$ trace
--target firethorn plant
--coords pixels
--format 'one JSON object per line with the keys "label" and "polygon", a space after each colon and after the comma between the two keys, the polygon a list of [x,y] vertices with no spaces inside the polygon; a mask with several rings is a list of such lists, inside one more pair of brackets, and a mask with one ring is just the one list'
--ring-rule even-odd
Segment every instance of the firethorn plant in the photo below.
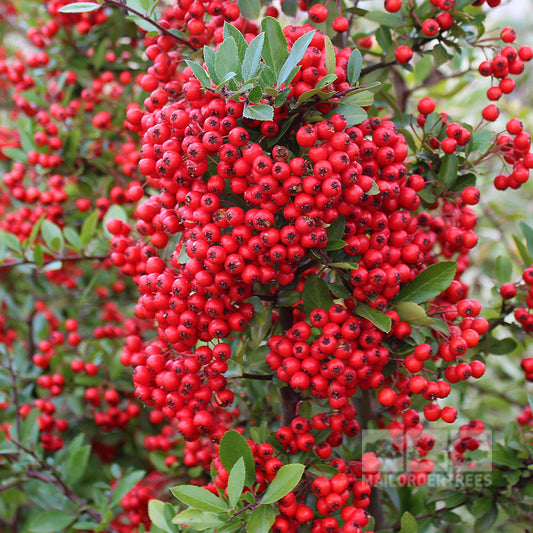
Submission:
{"label": "firethorn plant", "polygon": [[397,531],[524,531],[531,522],[533,397],[526,390],[533,377],[533,356],[528,356],[533,330],[533,229],[528,206],[518,210],[533,164],[527,112],[517,111],[515,98],[528,75],[533,50],[511,26],[485,32],[485,16],[500,0],[387,0],[378,8],[346,2],[231,0],[14,0],[0,4],[0,277],[0,531],[23,533],[91,532],[346,533]]}

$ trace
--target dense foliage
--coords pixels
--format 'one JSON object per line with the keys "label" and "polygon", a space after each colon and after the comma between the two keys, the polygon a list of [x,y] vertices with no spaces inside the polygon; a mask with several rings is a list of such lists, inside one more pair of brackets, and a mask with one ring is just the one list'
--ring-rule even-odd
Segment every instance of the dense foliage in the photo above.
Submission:
{"label": "dense foliage", "polygon": [[7,533],[189,531],[268,533],[353,533],[365,531],[525,531],[532,519],[532,399],[525,384],[533,379],[533,357],[526,356],[533,330],[533,225],[528,225],[528,177],[533,164],[526,101],[517,107],[533,50],[512,26],[486,31],[486,16],[500,0],[387,0],[383,3],[233,0],[14,0],[0,4],[0,277],[0,532]]}

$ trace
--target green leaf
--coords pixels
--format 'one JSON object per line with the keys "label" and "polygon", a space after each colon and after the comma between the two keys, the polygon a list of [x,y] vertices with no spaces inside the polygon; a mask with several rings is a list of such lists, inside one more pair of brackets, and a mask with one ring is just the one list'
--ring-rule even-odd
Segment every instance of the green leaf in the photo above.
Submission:
{"label": "green leaf", "polygon": [[345,261],[347,262],[333,262],[327,265],[331,267],[335,267],[343,269],[350,270],[350,271],[358,268],[359,266],[360,265],[356,262],[351,262]]}
{"label": "green leaf", "polygon": [[472,150],[476,150],[483,154],[492,146],[493,142],[493,132],[486,130],[481,130],[473,132],[472,137],[471,146],[472,144]]}
{"label": "green leaf", "polygon": [[280,70],[287,59],[289,55],[287,42],[280,24],[278,20],[272,17],[266,17],[261,22],[261,27],[267,36],[262,51],[262,56],[267,66],[271,67],[274,73],[276,80],[279,75]]}
{"label": "green leaf", "polygon": [[305,465],[296,463],[282,466],[268,487],[260,503],[264,505],[273,503],[279,500],[295,488],[298,483],[299,483],[305,469]]}
{"label": "green leaf", "polygon": [[398,14],[385,12],[376,10],[377,11],[371,11],[366,14],[365,18],[371,21],[376,22],[383,26],[386,26],[396,28],[406,25],[401,15]]}
{"label": "green leaf", "polygon": [[238,50],[236,42],[233,37],[230,36],[222,41],[215,55],[215,68],[217,75],[220,79],[217,85],[223,82],[224,78],[231,72],[240,72],[240,64],[238,56]]}
{"label": "green leaf", "polygon": [[457,175],[459,164],[458,157],[453,154],[446,154],[443,158],[438,177],[440,183],[447,189],[451,188],[457,179]]}
{"label": "green leaf", "polygon": [[65,238],[74,249],[78,250],[82,249],[81,248],[81,243],[79,234],[73,228],[69,227],[65,227],[63,231],[63,234]]}
{"label": "green leaf", "polygon": [[89,243],[93,237],[95,233],[98,223],[98,210],[95,210],[86,218],[82,226],[80,237],[80,242],[81,248],[85,248]]}
{"label": "green leaf", "polygon": [[250,21],[255,20],[259,18],[261,9],[261,5],[260,0],[238,0],[238,5],[240,9],[242,15],[245,19]]}
{"label": "green leaf", "polygon": [[513,469],[518,469],[523,468],[523,463],[516,456],[516,451],[513,451],[509,448],[505,448],[497,442],[492,451],[492,463],[503,466],[509,467]]}
{"label": "green leaf", "polygon": [[247,47],[242,65],[242,76],[244,81],[251,79],[256,75],[260,61],[266,33],[262,32],[253,39]]}
{"label": "green leaf", "polygon": [[523,234],[526,240],[526,243],[528,251],[531,256],[533,256],[533,230],[530,226],[523,222],[520,222],[520,227]]}
{"label": "green leaf", "polygon": [[172,523],[187,526],[197,531],[201,531],[212,528],[218,528],[224,524],[224,520],[220,519],[215,513],[200,511],[197,509],[188,509],[178,514],[172,519]]}
{"label": "green leaf", "polygon": [[351,298],[352,294],[351,293],[345,286],[338,284],[331,284],[330,286],[330,290],[334,295],[335,296],[339,298],[347,299]]}
{"label": "green leaf", "polygon": [[339,216],[335,221],[331,223],[327,229],[328,240],[342,240],[344,233],[346,224],[346,220],[344,216]]}
{"label": "green leaf", "polygon": [[264,104],[256,104],[254,105],[248,105],[244,108],[243,115],[244,117],[256,120],[263,121],[273,121],[274,109],[272,106]]}
{"label": "green leaf", "polygon": [[217,72],[215,67],[216,53],[210,46],[205,45],[203,49],[204,60],[206,64],[207,70],[209,74],[215,85],[219,85],[222,78],[218,76]]}
{"label": "green leaf", "polygon": [[0,240],[5,243],[6,247],[16,252],[21,253],[22,251],[21,244],[17,236],[4,230],[0,230]]}
{"label": "green leaf", "polygon": [[414,72],[415,80],[419,83],[423,82],[428,77],[431,72],[433,68],[433,59],[431,55],[425,55],[419,59],[414,66]]}
{"label": "green leaf", "polygon": [[65,475],[66,481],[70,484],[74,484],[82,478],[87,468],[88,463],[91,451],[91,445],[84,445],[84,435],[79,433],[71,442],[68,448],[67,455],[65,462]]}
{"label": "green leaf", "polygon": [[301,293],[294,289],[281,289],[277,295],[277,305],[281,307],[290,307],[298,302],[302,297]]}
{"label": "green leaf", "polygon": [[[275,98],[274,107],[281,107],[286,101],[288,96],[292,89],[292,86],[288,85],[290,86],[284,88]],[[291,71],[287,80],[287,83],[290,83],[299,70],[298,66]]]}
{"label": "green leaf", "polygon": [[336,66],[336,53],[335,48],[330,38],[326,35],[324,35],[325,55],[325,63],[327,74],[335,74]]}
{"label": "green leaf", "polygon": [[244,59],[245,53],[247,49],[248,45],[241,31],[231,24],[226,21],[224,23],[224,38],[232,37],[235,41],[237,45],[238,51],[238,57],[241,64]]}
{"label": "green leaf", "polygon": [[417,533],[418,529],[416,520],[413,515],[408,512],[404,512],[401,518],[400,523],[401,526],[400,533]]}
{"label": "green leaf", "polygon": [[252,486],[255,481],[255,463],[251,449],[245,438],[235,430],[230,430],[223,435],[220,442],[219,453],[220,459],[225,469],[230,472],[237,461],[242,457],[246,470],[246,477],[245,482],[247,486]]}
{"label": "green leaf", "polygon": [[43,264],[43,252],[42,247],[40,243],[36,243],[33,250],[33,259],[36,265],[38,266],[42,266]]}
{"label": "green leaf", "polygon": [[94,11],[101,7],[102,5],[91,2],[82,2],[76,3],[66,5],[59,9],[59,12],[64,13],[78,13],[89,12]]}
{"label": "green leaf", "polygon": [[23,421],[21,430],[20,441],[24,444],[32,446],[36,444],[39,434],[39,423],[37,422],[37,418],[40,414],[38,409],[33,409],[24,421]]}
{"label": "green leaf", "polygon": [[503,283],[510,282],[512,278],[512,274],[513,266],[512,262],[505,256],[497,256],[495,264],[495,273],[496,281],[498,285],[502,285]]}
{"label": "green leaf", "polygon": [[457,268],[457,263],[452,261],[445,261],[428,266],[425,270],[415,277],[413,281],[403,287],[398,294],[396,298],[397,303],[408,301],[418,303],[424,303],[437,296],[449,287],[455,276]]}
{"label": "green leaf", "polygon": [[529,394],[528,395],[528,401],[529,405],[533,412],[533,395]]}
{"label": "green leaf", "polygon": [[532,256],[520,238],[515,235],[512,235],[513,239],[521,257],[525,267],[529,267],[532,264],[533,260]]}
{"label": "green leaf", "polygon": [[217,513],[227,511],[228,509],[224,501],[206,489],[195,485],[184,485],[173,487],[170,489],[173,495],[183,503],[191,507],[204,511]]}
{"label": "green leaf", "polygon": [[189,60],[185,60],[186,64],[190,67],[193,73],[203,87],[211,87],[211,80],[206,70],[196,62]]}
{"label": "green leaf", "polygon": [[249,515],[246,527],[247,533],[269,533],[270,529],[274,523],[276,518],[276,512],[272,506],[260,505]]}
{"label": "green leaf", "polygon": [[174,533],[177,529],[172,526],[172,520],[174,516],[174,510],[171,504],[155,499],[151,499],[148,503],[148,515],[153,525],[168,533]]}
{"label": "green leaf", "polygon": [[365,304],[361,302],[359,302],[356,307],[355,312],[358,316],[365,318],[368,320],[378,328],[386,333],[390,332],[392,326],[392,322],[390,317],[384,313]]}
{"label": "green leaf", "polygon": [[300,95],[297,101],[298,105],[310,99],[310,98],[323,92],[322,89],[336,80],[337,76],[334,74],[328,74],[322,78],[316,85],[313,89],[306,91]]}
{"label": "green leaf", "polygon": [[493,499],[489,497],[485,496],[477,499],[474,502],[471,509],[471,514],[476,518],[486,515],[492,508],[494,504]]}
{"label": "green leaf", "polygon": [[277,81],[277,85],[280,86],[287,81],[294,68],[296,67],[303,57],[309,46],[314,36],[315,32],[314,30],[304,34],[295,42],[287,59],[280,70]]}
{"label": "green leaf", "polygon": [[347,123],[348,127],[358,125],[362,123],[368,116],[366,111],[360,106],[356,104],[349,102],[345,102],[341,101],[334,109],[335,113],[339,113],[345,116]]}
{"label": "green leaf", "polygon": [[435,67],[439,67],[448,61],[450,57],[446,49],[442,44],[438,43],[434,47],[432,51],[433,56],[435,65]]}
{"label": "green leaf", "polygon": [[347,79],[351,85],[355,85],[359,79],[362,68],[363,61],[361,52],[357,49],[354,49],[351,54],[347,66]]}
{"label": "green leaf", "polygon": [[483,533],[491,530],[492,525],[496,522],[498,515],[498,509],[497,505],[493,505],[493,506],[489,512],[483,516],[475,520],[474,529],[476,533]]}
{"label": "green leaf", "polygon": [[235,507],[240,498],[244,487],[246,470],[243,457],[240,457],[234,465],[229,474],[227,489],[229,502],[231,507]]}
{"label": "green leaf", "polygon": [[518,343],[513,337],[510,337],[499,340],[495,340],[494,343],[489,345],[487,349],[488,352],[495,355],[508,355],[512,353],[518,347]]}
{"label": "green leaf", "polygon": [[424,308],[420,305],[416,303],[412,302],[402,302],[397,305],[397,310],[401,320],[407,322],[408,324],[422,326],[431,325],[435,322],[432,318],[428,317]]}
{"label": "green leaf", "polygon": [[333,299],[330,293],[328,284],[316,274],[312,274],[308,278],[305,283],[302,295],[305,313],[308,315],[315,309],[323,309],[327,311],[333,304]]}
{"label": "green leaf", "polygon": [[45,243],[51,250],[55,251],[59,251],[63,248],[64,242],[64,238],[61,229],[54,223],[48,220],[43,220],[41,227],[41,234]]}
{"label": "green leaf", "polygon": [[110,502],[110,507],[113,507],[119,504],[122,497],[132,489],[138,482],[142,480],[145,475],[145,472],[140,470],[136,470],[122,476],[113,490]]}
{"label": "green leaf", "polygon": [[77,519],[76,517],[64,511],[56,510],[47,510],[31,516],[26,526],[27,530],[33,533],[57,533],[65,529]]}

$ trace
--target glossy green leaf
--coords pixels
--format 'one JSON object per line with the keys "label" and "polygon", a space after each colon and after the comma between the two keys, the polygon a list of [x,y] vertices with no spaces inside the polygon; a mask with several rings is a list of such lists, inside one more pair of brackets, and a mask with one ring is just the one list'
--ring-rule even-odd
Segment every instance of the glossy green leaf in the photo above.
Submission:
{"label": "glossy green leaf", "polygon": [[40,512],[31,516],[26,526],[27,530],[32,533],[57,533],[63,530],[75,521],[77,518],[66,511],[54,510],[45,510],[47,511]]}
{"label": "glossy green leaf", "polygon": [[486,514],[490,511],[494,504],[493,499],[490,497],[484,496],[486,497],[477,498],[474,502],[471,509],[471,514],[477,518]]}
{"label": "glossy green leaf", "polygon": [[256,120],[263,121],[273,121],[274,109],[272,106],[264,104],[255,104],[253,105],[249,105],[244,108],[243,115],[244,117]]}
{"label": "glossy green leaf", "polygon": [[324,280],[314,273],[306,280],[302,294],[305,312],[309,315],[314,309],[323,309],[327,311],[333,304],[333,299],[330,293],[328,285],[325,280]]}
{"label": "glossy green leaf", "polygon": [[342,240],[344,233],[346,224],[346,220],[344,216],[339,216],[335,221],[331,223],[327,229],[328,240]]}
{"label": "glossy green leaf", "polygon": [[402,287],[396,298],[397,303],[408,301],[418,303],[424,303],[439,295],[443,291],[449,287],[455,276],[457,269],[457,263],[452,261],[445,261],[428,266],[425,270],[415,277],[413,281]]}
{"label": "glossy green leaf", "polygon": [[54,251],[59,251],[63,248],[64,242],[64,238],[62,233],[61,228],[54,223],[48,220],[43,220],[41,227],[41,234],[44,241],[47,247]]}
{"label": "glossy green leaf", "polygon": [[489,512],[477,519],[474,524],[474,531],[477,533],[484,533],[491,530],[492,527],[496,521],[498,516],[498,509],[497,505],[493,505]]}
{"label": "glossy green leaf", "polygon": [[65,227],[63,230],[63,234],[67,242],[74,248],[79,251],[81,248],[81,243],[80,236],[74,228],[70,227]]}
{"label": "glossy green leaf", "polygon": [[80,234],[80,243],[82,249],[86,247],[94,236],[98,223],[98,209],[89,214],[83,223]]}
{"label": "glossy green leaf", "polygon": [[305,465],[296,463],[282,466],[268,487],[260,503],[263,505],[274,503],[282,498],[296,487],[299,483],[305,469]]}
{"label": "glossy green leaf", "polygon": [[222,512],[228,509],[224,501],[205,488],[194,485],[182,485],[173,487],[170,489],[173,495],[183,503],[196,509],[209,512]]}
{"label": "glossy green leaf", "polygon": [[172,524],[172,520],[174,516],[174,511],[172,505],[156,499],[151,499],[148,503],[148,513],[151,523],[166,533],[173,533],[177,530]]}
{"label": "glossy green leaf", "polygon": [[241,496],[244,487],[245,481],[246,470],[243,457],[240,457],[233,466],[229,474],[227,489],[229,502],[231,507],[235,507]]}
{"label": "glossy green leaf", "polygon": [[346,241],[342,240],[329,240],[327,245],[326,247],[326,251],[331,251],[338,250],[343,248],[347,245]]}
{"label": "glossy green leaf", "polygon": [[457,156],[453,154],[447,154],[443,157],[442,161],[438,176],[439,182],[447,189],[451,188],[457,179],[457,175],[459,166],[459,161]]}
{"label": "glossy green leaf", "polygon": [[223,435],[220,442],[219,453],[220,459],[225,469],[230,472],[237,461],[241,458],[243,459],[246,471],[246,477],[245,482],[247,486],[252,486],[255,481],[255,463],[251,449],[245,438],[235,430],[230,430]]}
{"label": "glossy green leaf", "polygon": [[334,109],[335,112],[344,115],[347,121],[347,126],[355,126],[360,124],[366,119],[368,115],[366,111],[360,106],[349,102],[345,102],[341,101]]}
{"label": "glossy green leaf", "polygon": [[390,332],[392,326],[392,322],[390,317],[384,313],[365,304],[359,301],[355,310],[355,313],[359,316],[368,320],[378,328],[386,333]]}
{"label": "glossy green leaf", "polygon": [[343,261],[341,262],[332,262],[327,266],[334,267],[349,270],[353,270],[358,268],[358,263],[354,261],[354,262]]}
{"label": "glossy green leaf", "polygon": [[210,512],[201,511],[195,508],[186,510],[178,514],[172,519],[172,523],[187,526],[196,531],[203,531],[212,528],[218,528],[223,525],[225,520],[219,518],[217,514]]}
{"label": "glossy green leaf", "polygon": [[445,63],[450,59],[450,55],[448,53],[446,49],[442,44],[438,43],[434,47],[432,51],[433,56],[435,65],[435,67],[439,67]]}
{"label": "glossy green leaf", "polygon": [[202,66],[195,62],[190,60],[185,60],[186,64],[190,67],[193,73],[203,87],[211,87],[211,80],[208,73]]}
{"label": "glossy green leaf", "polygon": [[332,284],[329,286],[331,291],[335,297],[340,298],[347,299],[352,297],[352,295],[350,291],[343,285],[339,284]]}
{"label": "glossy green leaf", "polygon": [[279,75],[281,69],[289,55],[287,42],[280,24],[278,20],[272,17],[266,17],[261,22],[261,29],[265,32],[266,37],[262,52],[262,56],[267,66],[271,67],[274,73],[276,80]]}
{"label": "glossy green leaf", "polygon": [[270,529],[274,523],[276,518],[276,512],[272,506],[266,505],[261,505],[252,511],[248,519],[246,526],[247,533],[269,533]]}
{"label": "glossy green leaf", "polygon": [[512,278],[513,265],[509,258],[505,256],[497,256],[495,264],[495,275],[497,284],[500,285],[504,283],[510,282]]}
{"label": "glossy green leaf", "polygon": [[261,9],[261,5],[260,0],[238,0],[238,5],[240,9],[242,15],[245,19],[250,21],[255,20],[259,18]]}
{"label": "glossy green leaf", "polygon": [[494,339],[494,342],[487,347],[487,351],[492,354],[497,355],[508,355],[512,353],[518,347],[518,343],[515,339],[511,337],[506,338],[497,340],[498,339]]}
{"label": "glossy green leaf", "polygon": [[410,512],[404,512],[401,517],[400,524],[401,526],[400,533],[418,533],[418,528],[416,520]]}
{"label": "glossy green leaf", "polygon": [[122,476],[113,490],[110,502],[110,506],[113,507],[119,504],[124,495],[132,489],[138,482],[142,480],[145,475],[145,472],[141,470],[135,470]]}
{"label": "glossy green leaf", "polygon": [[277,85],[280,86],[288,80],[291,73],[301,60],[305,54],[316,31],[313,30],[304,34],[296,40],[287,59],[280,70],[277,81]]}
{"label": "glossy green leaf", "polygon": [[335,74],[328,74],[321,79],[314,88],[304,92],[299,97],[297,101],[298,105],[308,100],[312,97],[321,93],[324,88],[335,81],[337,77]]}
{"label": "glossy green leaf", "polygon": [[243,80],[248,80],[252,78],[256,75],[260,61],[266,33],[262,32],[253,39],[247,47],[241,69]]}
{"label": "glossy green leaf", "polygon": [[58,12],[65,13],[81,13],[94,11],[100,8],[102,5],[91,2],[81,2],[77,3],[69,4],[60,8]]}
{"label": "glossy green leaf", "polygon": [[65,463],[65,475],[66,481],[70,484],[74,484],[82,478],[87,468],[92,446],[84,444],[84,435],[79,433],[71,442],[68,448]]}
{"label": "glossy green leaf", "polygon": [[352,52],[349,59],[347,67],[347,79],[351,85],[355,85],[359,79],[362,68],[363,59],[360,51],[356,47]]}

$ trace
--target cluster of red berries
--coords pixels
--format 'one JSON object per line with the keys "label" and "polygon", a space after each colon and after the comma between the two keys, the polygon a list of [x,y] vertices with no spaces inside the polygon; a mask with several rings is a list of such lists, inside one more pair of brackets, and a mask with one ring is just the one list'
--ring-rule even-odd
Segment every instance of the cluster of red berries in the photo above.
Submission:
{"label": "cluster of red berries", "polygon": [[63,433],[69,429],[69,422],[65,419],[54,416],[56,409],[56,405],[51,401],[38,398],[33,402],[33,407],[28,404],[21,405],[19,409],[19,415],[23,421],[29,416],[33,409],[39,409],[40,413],[37,417],[37,421],[39,429],[39,435],[40,443],[45,450],[52,452],[62,449],[64,444],[63,437],[56,432]]}
{"label": "cluster of red berries", "polygon": [[[472,420],[467,424],[465,424],[460,427],[458,433],[458,438],[453,443],[453,448],[450,452],[450,459],[454,465],[462,465],[468,468],[468,451],[478,450],[481,445],[480,437],[482,436],[485,430],[485,426],[483,422],[479,420]],[[474,466],[476,463],[470,463],[470,466]]]}

